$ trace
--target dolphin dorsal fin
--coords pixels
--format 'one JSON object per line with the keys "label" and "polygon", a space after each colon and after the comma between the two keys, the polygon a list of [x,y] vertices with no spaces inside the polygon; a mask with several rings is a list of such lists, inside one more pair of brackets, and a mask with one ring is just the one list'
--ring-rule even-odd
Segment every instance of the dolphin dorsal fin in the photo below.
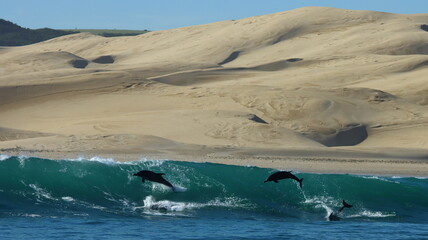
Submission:
{"label": "dolphin dorsal fin", "polygon": [[156,173],[161,176],[166,174],[164,173]]}

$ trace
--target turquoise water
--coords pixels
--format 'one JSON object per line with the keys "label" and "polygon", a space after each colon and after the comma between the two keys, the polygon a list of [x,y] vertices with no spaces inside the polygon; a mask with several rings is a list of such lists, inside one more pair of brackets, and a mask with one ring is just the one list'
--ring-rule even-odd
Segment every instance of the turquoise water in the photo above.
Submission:
{"label": "turquoise water", "polygon": [[[56,160],[22,157],[0,156],[0,239],[55,239],[59,238],[72,239],[241,239],[370,239],[374,238],[391,239],[428,239],[428,179],[409,177],[389,177],[323,174],[294,173],[300,178],[304,178],[302,191],[296,182],[288,179],[275,183],[262,183],[268,176],[278,170],[253,167],[231,166],[219,164],[144,160],[127,163],[119,163],[109,159],[94,158],[90,159]],[[175,193],[165,186],[149,182],[144,183],[132,174],[144,169],[164,173],[164,177],[184,192]],[[342,221],[333,222],[327,221],[327,216],[341,207],[342,198],[354,206],[342,212]]]}

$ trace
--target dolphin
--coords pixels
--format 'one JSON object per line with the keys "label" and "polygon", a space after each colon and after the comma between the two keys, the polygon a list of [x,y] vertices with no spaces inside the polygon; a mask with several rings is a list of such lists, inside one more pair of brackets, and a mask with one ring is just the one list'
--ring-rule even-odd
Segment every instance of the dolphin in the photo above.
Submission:
{"label": "dolphin", "polygon": [[341,218],[337,215],[341,214],[339,213],[346,208],[350,208],[353,206],[345,202],[345,200],[343,200],[342,203],[343,206],[335,213],[332,212],[329,216],[329,218],[328,216],[329,221],[339,221]]}
{"label": "dolphin", "polygon": [[301,187],[302,189],[302,184],[303,178],[300,179],[296,177],[296,176],[291,173],[291,171],[279,171],[272,174],[264,181],[265,183],[271,181],[278,183],[278,180],[285,179],[292,179],[298,182],[299,182],[300,189]]}
{"label": "dolphin", "polygon": [[142,178],[142,181],[144,184],[145,180],[146,180],[159,183],[169,187],[175,192],[175,187],[161,176],[166,174],[162,173],[157,173],[150,171],[146,170],[142,170],[137,173],[133,174],[133,176],[137,176]]}

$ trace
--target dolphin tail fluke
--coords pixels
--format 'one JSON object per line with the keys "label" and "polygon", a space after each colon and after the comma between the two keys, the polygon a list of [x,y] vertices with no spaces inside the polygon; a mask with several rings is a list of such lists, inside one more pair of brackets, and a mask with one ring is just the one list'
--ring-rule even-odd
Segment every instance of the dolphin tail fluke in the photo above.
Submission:
{"label": "dolphin tail fluke", "polygon": [[302,178],[300,179],[299,180],[299,184],[300,188],[302,188],[302,184],[303,178]]}
{"label": "dolphin tail fluke", "polygon": [[351,208],[353,206],[345,202],[345,200],[342,201],[343,207],[347,208]]}

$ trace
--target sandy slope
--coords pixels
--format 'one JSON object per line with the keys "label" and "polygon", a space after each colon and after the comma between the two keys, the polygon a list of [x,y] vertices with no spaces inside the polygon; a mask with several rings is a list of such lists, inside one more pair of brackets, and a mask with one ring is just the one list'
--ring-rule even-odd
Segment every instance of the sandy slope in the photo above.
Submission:
{"label": "sandy slope", "polygon": [[[428,83],[428,33],[419,26],[428,23],[428,14],[408,15],[314,7],[308,7],[285,12],[243,19],[148,33],[133,37],[104,38],[86,33],[66,36],[23,47],[0,48],[0,147],[3,153],[21,153],[53,155],[108,154],[146,156],[215,161],[230,163],[289,168],[291,159],[300,160],[290,167],[311,171],[399,173],[410,175],[428,175],[428,118]],[[375,172],[370,158],[382,163]],[[341,159],[360,159],[350,166],[349,161],[337,162]],[[403,160],[398,166],[390,165],[398,159]],[[308,161],[313,165],[305,167],[302,161]],[[324,159],[339,160],[328,162]]]}

